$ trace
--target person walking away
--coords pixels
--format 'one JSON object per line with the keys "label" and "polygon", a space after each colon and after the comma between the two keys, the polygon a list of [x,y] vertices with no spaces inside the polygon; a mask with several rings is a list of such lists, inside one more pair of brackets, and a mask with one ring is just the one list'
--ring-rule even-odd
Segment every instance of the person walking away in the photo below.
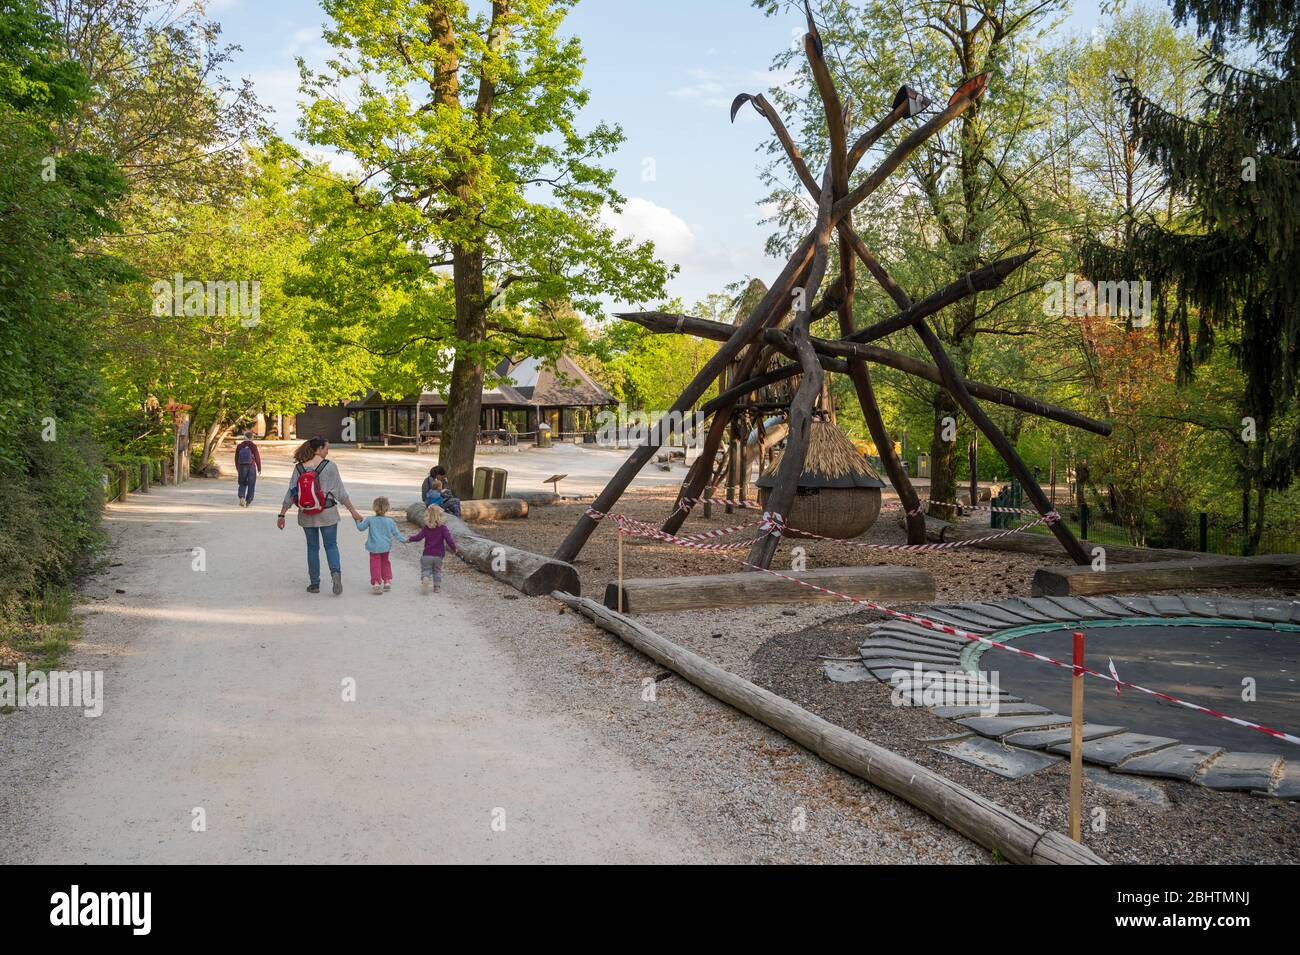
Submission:
{"label": "person walking away", "polygon": [[239,506],[246,507],[253,503],[256,481],[261,469],[260,452],[253,440],[253,432],[247,429],[243,434],[244,440],[239,443],[235,449],[235,463],[238,480],[238,492]]}
{"label": "person walking away", "polygon": [[440,591],[442,564],[446,549],[450,548],[454,553],[458,549],[453,536],[444,521],[444,513],[441,507],[433,505],[428,507],[425,513],[425,525],[420,531],[408,538],[408,543],[423,541],[423,551],[421,559],[421,594],[427,594],[431,583],[434,593]]}
{"label": "person walking away", "polygon": [[294,453],[295,464],[289,489],[285,493],[276,525],[282,530],[285,525],[285,516],[291,503],[298,506],[298,525],[303,528],[306,540],[309,580],[308,593],[320,593],[320,549],[322,541],[331,575],[333,593],[338,596],[342,591],[340,558],[337,545],[338,505],[346,507],[355,521],[364,520],[358,510],[353,506],[336,464],[328,460],[329,443],[317,435],[305,441]]}
{"label": "person walking away", "polygon": [[391,506],[388,498],[380,496],[373,500],[372,507],[374,514],[356,523],[357,529],[368,532],[365,548],[369,552],[372,593],[381,594],[391,589],[392,575],[390,555],[392,542],[405,542],[394,520],[386,516]]}

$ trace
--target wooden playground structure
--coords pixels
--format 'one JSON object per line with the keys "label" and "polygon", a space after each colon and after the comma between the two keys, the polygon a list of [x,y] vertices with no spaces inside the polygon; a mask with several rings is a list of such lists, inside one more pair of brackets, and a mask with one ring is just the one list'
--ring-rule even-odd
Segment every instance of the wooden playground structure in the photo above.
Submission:
{"label": "wooden playground structure", "polygon": [[[575,560],[602,517],[610,512],[634,478],[715,380],[725,375],[729,385],[700,410],[710,420],[701,453],[683,482],[675,511],[664,520],[661,531],[675,535],[713,476],[713,465],[739,407],[773,384],[799,377],[783,412],[789,428],[785,450],[771,478],[763,507],[774,518],[752,544],[747,563],[767,569],[778,545],[783,519],[795,505],[814,423],[825,410],[817,407],[827,371],[849,375],[884,469],[904,508],[909,544],[926,542],[924,507],[909,479],[881,417],[869,365],[883,364],[942,386],[998,452],[1071,561],[1087,565],[1089,553],[1063,522],[1013,445],[976,401],[991,401],[1106,436],[1111,425],[1006,389],[963,379],[926,319],[954,302],[997,286],[1034,255],[1033,250],[983,265],[917,301],[902,289],[854,229],[853,210],[878,189],[920,145],[962,115],[984,93],[988,74],[965,78],[944,106],[902,138],[871,173],[850,189],[850,178],[865,155],[893,126],[924,113],[931,102],[907,86],[900,88],[887,115],[849,143],[848,119],[825,61],[816,25],[808,9],[804,46],[829,130],[830,160],[820,179],[814,176],[772,104],[761,94],[740,94],[732,104],[732,119],[747,102],[767,119],[795,173],[817,205],[816,225],[800,242],[773,284],[742,320],[732,325],[687,316],[652,312],[618,314],[655,332],[685,334],[717,340],[722,344],[573,527],[554,554],[559,561]],[[898,313],[861,329],[855,328],[853,295],[860,262],[898,306]],[[883,337],[910,328],[932,358],[932,364],[871,344]],[[835,314],[841,336],[834,340],[811,335],[813,321]],[[838,244],[839,275],[826,282],[831,242]]]}

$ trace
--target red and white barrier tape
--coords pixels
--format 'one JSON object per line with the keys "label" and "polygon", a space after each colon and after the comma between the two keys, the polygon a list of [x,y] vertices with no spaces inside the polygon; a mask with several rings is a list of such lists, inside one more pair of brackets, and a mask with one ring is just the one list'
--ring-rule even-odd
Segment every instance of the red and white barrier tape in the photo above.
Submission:
{"label": "red and white barrier tape", "polygon": [[[741,565],[825,594],[837,597],[844,600],[926,628],[999,649],[1072,671],[1076,669],[1074,665],[1044,655],[1029,651],[917,615],[897,610],[864,598],[853,597],[728,555],[723,555]],[[1300,746],[1300,737],[1250,721],[1228,715],[1198,704],[1105,674],[1087,667],[1078,667],[1082,673],[1105,681],[1114,685],[1117,691],[1123,687],[1260,732],[1266,735]],[[692,544],[653,528],[655,538],[675,543],[684,543],[698,549],[722,549],[726,546]],[[613,515],[620,528],[643,523],[628,520],[621,515]]]}
{"label": "red and white barrier tape", "polygon": [[[690,535],[662,535],[646,522],[624,517],[622,526],[634,524],[648,530],[637,535],[651,537],[671,543],[686,542],[700,542],[728,536],[741,530],[757,527],[765,533],[779,534],[782,530],[808,538],[867,549],[895,552],[933,552],[971,546],[1013,535],[1033,527],[1059,520],[1059,515],[1052,511],[1048,516],[999,533],[955,541],[920,544],[884,544],[834,538],[797,528],[793,528],[765,512],[763,520],[727,527]],[[753,539],[743,542],[697,549],[729,550],[746,548],[753,543]]]}
{"label": "red and white barrier tape", "polygon": [[[953,508],[968,512],[1038,515],[1038,510],[1034,508],[1021,508],[984,505],[973,506],[952,502],[919,501],[917,509],[907,510],[908,514],[914,516],[925,512],[931,507]],[[723,498],[713,498],[703,499],[682,497],[677,501],[677,511],[691,512],[696,505],[702,503],[725,505],[734,507],[761,510],[764,506],[761,502],[745,500],[735,500]],[[881,510],[906,510],[901,501],[892,501],[881,504]]]}

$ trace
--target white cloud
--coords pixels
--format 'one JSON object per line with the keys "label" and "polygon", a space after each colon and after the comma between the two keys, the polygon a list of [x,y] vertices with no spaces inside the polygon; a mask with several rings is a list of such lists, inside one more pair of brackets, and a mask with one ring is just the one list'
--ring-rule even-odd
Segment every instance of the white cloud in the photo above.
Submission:
{"label": "white cloud", "polygon": [[766,256],[763,251],[763,231],[755,226],[727,230],[726,235],[709,238],[710,230],[701,225],[689,223],[669,209],[644,198],[631,197],[619,214],[605,209],[601,217],[620,237],[654,242],[657,256],[662,260],[680,267],[679,273],[670,284],[669,294],[680,296],[689,304],[748,276],[758,276],[769,282],[783,264]]}
{"label": "white cloud", "polygon": [[607,206],[602,212],[602,220],[613,229],[620,238],[630,238],[640,241],[653,241],[658,255],[667,261],[682,265],[694,255],[697,243],[695,234],[687,223],[670,210],[644,198],[634,197],[628,199],[621,211],[616,213]]}

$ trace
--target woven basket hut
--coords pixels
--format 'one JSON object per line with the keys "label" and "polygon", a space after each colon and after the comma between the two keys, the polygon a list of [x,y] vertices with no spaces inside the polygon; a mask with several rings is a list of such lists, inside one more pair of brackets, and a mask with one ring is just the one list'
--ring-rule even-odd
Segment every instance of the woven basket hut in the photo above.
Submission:
{"label": "woven basket hut", "polygon": [[[788,528],[782,533],[792,537],[807,537],[798,530],[830,538],[847,539],[856,537],[872,526],[880,512],[883,483],[865,458],[836,424],[824,419],[812,422],[804,470],[800,478],[794,503],[789,514],[783,515]],[[761,502],[765,505],[785,450],[781,451],[757,482]]]}

